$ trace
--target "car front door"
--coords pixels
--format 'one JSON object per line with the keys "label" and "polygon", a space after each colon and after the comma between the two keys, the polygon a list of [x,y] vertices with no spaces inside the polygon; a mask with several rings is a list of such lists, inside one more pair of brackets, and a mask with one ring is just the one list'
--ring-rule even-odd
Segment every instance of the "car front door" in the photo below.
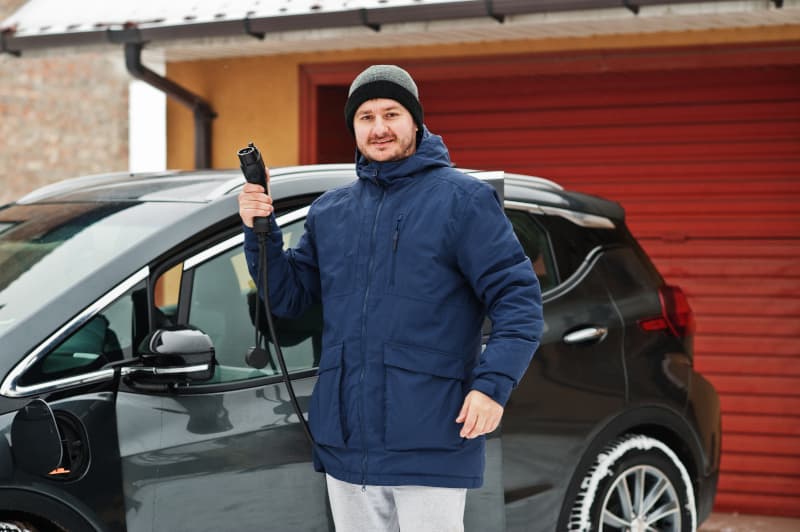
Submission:
{"label": "car front door", "polygon": [[[144,389],[134,383],[123,384],[116,403],[127,511],[127,526],[130,531],[174,530],[331,530],[324,476],[313,471],[310,447],[290,401],[288,391],[273,360],[263,369],[250,368],[245,362],[246,349],[254,345],[255,286],[247,272],[241,233],[173,262],[155,278],[153,297],[158,319],[189,324],[206,332],[215,344],[217,364],[213,380],[164,391]],[[303,319],[277,322],[278,333],[296,394],[304,412],[315,382],[321,330],[318,308],[312,308]],[[279,217],[286,245],[292,246],[302,232],[304,209]]]}

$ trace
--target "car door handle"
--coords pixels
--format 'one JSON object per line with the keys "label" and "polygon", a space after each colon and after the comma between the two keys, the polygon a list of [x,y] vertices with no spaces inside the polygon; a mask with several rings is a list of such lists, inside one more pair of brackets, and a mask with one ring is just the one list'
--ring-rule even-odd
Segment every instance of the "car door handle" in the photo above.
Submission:
{"label": "car door handle", "polygon": [[563,341],[568,344],[574,344],[592,341],[600,341],[607,335],[608,329],[604,327],[590,327],[570,332],[563,337]]}

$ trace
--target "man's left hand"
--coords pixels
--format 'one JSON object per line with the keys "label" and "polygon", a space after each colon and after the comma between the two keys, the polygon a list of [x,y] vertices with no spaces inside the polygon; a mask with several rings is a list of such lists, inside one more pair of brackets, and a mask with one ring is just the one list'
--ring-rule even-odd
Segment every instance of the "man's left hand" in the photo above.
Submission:
{"label": "man's left hand", "polygon": [[503,414],[504,408],[484,393],[476,390],[472,390],[466,396],[460,412],[456,419],[456,423],[464,423],[459,435],[463,438],[473,439],[481,435],[490,433],[496,429],[499,424]]}

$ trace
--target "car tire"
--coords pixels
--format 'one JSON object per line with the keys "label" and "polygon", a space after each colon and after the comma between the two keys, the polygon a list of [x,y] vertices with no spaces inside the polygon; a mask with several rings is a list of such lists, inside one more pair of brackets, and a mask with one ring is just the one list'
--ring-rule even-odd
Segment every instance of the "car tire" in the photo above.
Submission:
{"label": "car tire", "polygon": [[583,478],[570,515],[569,530],[607,532],[617,531],[632,532],[654,530],[665,532],[694,532],[697,526],[694,488],[686,468],[676,454],[664,443],[649,436],[629,434],[617,439],[602,450]]}
{"label": "car tire", "polygon": [[35,530],[30,526],[18,521],[7,521],[1,518],[0,519],[0,532],[29,532]]}
{"label": "car tire", "polygon": [[26,516],[12,516],[8,519],[5,515],[0,515],[0,532],[63,532],[64,529],[44,520],[33,518],[30,520],[26,519]]}

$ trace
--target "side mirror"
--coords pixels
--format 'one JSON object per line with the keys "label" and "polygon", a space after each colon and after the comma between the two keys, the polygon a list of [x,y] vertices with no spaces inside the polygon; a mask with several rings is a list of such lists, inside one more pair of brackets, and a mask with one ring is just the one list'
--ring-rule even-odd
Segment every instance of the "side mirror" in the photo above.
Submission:
{"label": "side mirror", "polygon": [[157,330],[149,334],[141,343],[137,354],[141,365],[131,366],[121,368],[122,375],[130,378],[135,381],[150,384],[175,384],[209,380],[214,376],[215,352],[211,338],[199,329],[188,326],[177,326]]}

